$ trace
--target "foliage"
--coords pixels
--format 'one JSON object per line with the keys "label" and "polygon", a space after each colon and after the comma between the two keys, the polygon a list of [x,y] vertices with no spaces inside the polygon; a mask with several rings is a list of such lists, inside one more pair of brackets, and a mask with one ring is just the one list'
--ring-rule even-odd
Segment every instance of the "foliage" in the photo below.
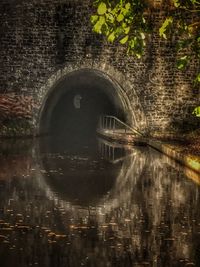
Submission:
{"label": "foliage", "polygon": [[[171,33],[175,33],[177,37],[177,53],[178,57],[176,65],[179,70],[183,70],[187,68],[192,58],[195,58],[200,66],[200,2],[196,0],[173,0],[175,8],[176,13],[174,13],[173,17],[171,16],[166,19],[160,28],[159,33],[161,37],[166,38],[166,32],[168,32],[168,36]],[[200,85],[200,71],[198,71],[194,80],[194,83]],[[193,112],[194,116],[200,117],[200,107],[196,107]]]}
{"label": "foliage", "polygon": [[135,56],[140,59],[143,54],[146,43],[146,35],[149,31],[149,24],[144,15],[144,12],[146,8],[146,3],[142,0],[132,0],[134,1],[118,0],[113,1],[111,0],[97,0],[93,3],[97,8],[97,13],[91,17],[91,22],[93,25],[93,30],[97,33],[105,35],[107,39],[111,43],[115,41],[123,45],[127,45],[127,53]]}
{"label": "foliage", "polygon": [[[194,57],[200,62],[200,7],[200,3],[196,0],[173,0],[175,11],[173,14],[173,16],[167,17],[160,28],[159,32],[160,36],[167,39],[167,32],[169,37],[170,33],[175,33],[177,37],[177,49],[178,59],[176,64],[178,69],[183,70],[188,66],[192,58]],[[200,71],[195,78],[195,82],[200,82]]]}
{"label": "foliage", "polygon": [[[148,35],[151,31],[151,15],[150,13],[151,1],[139,0],[94,0],[94,5],[96,8],[96,14],[91,16],[91,22],[93,26],[93,31],[97,33],[105,35],[108,41],[112,43],[117,42],[127,47],[127,53],[140,59],[144,53]],[[176,37],[177,57],[176,67],[180,70],[185,70],[189,65],[192,58],[196,58],[195,59],[199,65],[200,63],[200,0],[171,0],[170,12],[170,16],[166,17],[159,29],[159,37],[166,39],[173,35]],[[195,84],[200,84],[200,73],[199,70],[194,81]],[[195,109],[193,114],[196,114]]]}
{"label": "foliage", "polygon": [[193,112],[193,114],[197,116],[198,117],[200,117],[200,106],[199,106],[195,108]]}

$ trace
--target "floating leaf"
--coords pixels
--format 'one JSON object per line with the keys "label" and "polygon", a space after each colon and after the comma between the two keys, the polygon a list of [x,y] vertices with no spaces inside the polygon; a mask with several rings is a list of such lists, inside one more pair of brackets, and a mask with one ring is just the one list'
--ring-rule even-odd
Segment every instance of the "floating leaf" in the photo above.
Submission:
{"label": "floating leaf", "polygon": [[104,15],[106,13],[107,9],[106,4],[103,2],[101,2],[98,7],[97,12],[99,15]]}

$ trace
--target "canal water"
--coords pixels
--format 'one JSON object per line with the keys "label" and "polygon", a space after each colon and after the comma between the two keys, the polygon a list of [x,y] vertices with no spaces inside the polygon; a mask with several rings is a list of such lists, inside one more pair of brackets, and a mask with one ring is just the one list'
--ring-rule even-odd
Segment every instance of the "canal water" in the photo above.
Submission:
{"label": "canal water", "polygon": [[53,267],[125,267],[140,266],[163,267],[200,266],[200,192],[198,175],[189,170],[185,169],[157,151],[147,147],[134,147],[112,144],[107,141],[99,139],[91,140],[90,144],[85,143],[76,145],[64,144],[62,140],[38,139],[33,142],[21,140],[12,140],[1,142],[0,159],[0,267],[26,267],[30,266]]}

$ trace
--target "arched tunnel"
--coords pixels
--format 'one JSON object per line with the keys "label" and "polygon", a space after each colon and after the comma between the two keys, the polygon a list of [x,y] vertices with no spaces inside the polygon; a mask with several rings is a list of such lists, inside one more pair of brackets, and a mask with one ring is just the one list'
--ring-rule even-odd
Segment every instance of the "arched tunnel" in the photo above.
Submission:
{"label": "arched tunnel", "polygon": [[[123,92],[119,85],[114,82],[102,73],[97,71],[87,70],[79,70],[70,73],[60,80],[48,93],[41,111],[39,132],[42,134],[47,134],[49,138],[40,139],[38,158],[38,162],[40,162],[40,168],[46,172],[42,174],[45,181],[53,191],[58,192],[65,198],[73,202],[88,203],[96,201],[107,194],[113,186],[117,175],[121,167],[121,162],[114,164],[105,161],[99,150],[99,141],[96,132],[100,115],[105,114],[115,116],[125,122],[127,121],[126,112],[128,105],[126,98],[123,97]],[[115,154],[120,157],[125,154],[124,150],[118,154],[115,150]]]}
{"label": "arched tunnel", "polygon": [[127,120],[126,111],[128,105],[122,95],[120,86],[102,73],[94,70],[85,69],[71,72],[58,82],[50,91],[47,95],[41,112],[39,130],[40,134],[47,134],[58,140],[62,140],[62,142],[86,143],[95,137],[99,118],[103,114],[115,116],[125,122]]}

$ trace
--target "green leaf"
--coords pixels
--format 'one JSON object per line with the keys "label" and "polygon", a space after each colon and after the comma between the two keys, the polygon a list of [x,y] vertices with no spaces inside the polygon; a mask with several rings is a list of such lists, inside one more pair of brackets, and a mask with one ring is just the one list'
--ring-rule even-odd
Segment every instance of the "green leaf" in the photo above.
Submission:
{"label": "green leaf", "polygon": [[115,31],[116,36],[118,37],[123,34],[124,34],[124,30],[123,27],[120,26],[116,28]]}
{"label": "green leaf", "polygon": [[90,20],[92,24],[95,24],[99,18],[99,16],[98,15],[94,15],[90,17]]}
{"label": "green leaf", "polygon": [[177,61],[176,65],[179,70],[181,70],[185,69],[186,65],[188,64],[189,58],[186,54],[185,56],[184,56],[177,60]]}
{"label": "green leaf", "polygon": [[142,32],[140,32],[141,37],[144,41],[145,37],[145,34]]}
{"label": "green leaf", "polygon": [[179,7],[180,5],[179,0],[173,0],[174,4],[175,7]]}
{"label": "green leaf", "polygon": [[127,34],[129,33],[130,29],[129,25],[128,27],[122,28],[124,29],[124,33]]}
{"label": "green leaf", "polygon": [[117,16],[119,9],[117,5],[116,4],[115,8],[113,8],[111,12],[113,15],[113,16]]}
{"label": "green leaf", "polygon": [[132,38],[129,42],[129,48],[132,49],[135,47],[135,38]]}
{"label": "green leaf", "polygon": [[99,15],[104,15],[106,13],[107,9],[106,4],[103,2],[101,2],[98,7],[97,12]]}
{"label": "green leaf", "polygon": [[128,41],[129,37],[127,34],[125,37],[120,40],[120,43],[123,44],[124,44]]}
{"label": "green leaf", "polygon": [[103,24],[104,26],[105,21],[105,17],[103,16],[99,16],[99,19],[96,23],[93,28],[93,31],[97,33],[102,33],[102,31],[101,31]]}
{"label": "green leaf", "polygon": [[117,21],[120,22],[124,20],[124,15],[120,13],[117,17]]}
{"label": "green leaf", "polygon": [[115,32],[114,31],[108,36],[107,40],[112,43],[115,39]]}
{"label": "green leaf", "polygon": [[200,82],[200,74],[199,72],[195,80],[196,82]]}
{"label": "green leaf", "polygon": [[131,5],[129,1],[125,6],[125,9],[129,10],[131,7]]}
{"label": "green leaf", "polygon": [[123,14],[125,16],[129,14],[130,14],[130,12],[131,4],[129,3],[127,3],[124,8],[121,8],[121,11]]}
{"label": "green leaf", "polygon": [[162,37],[165,39],[167,39],[166,33],[168,29],[169,29],[173,22],[173,18],[171,17],[167,17],[169,18],[166,18],[159,30],[159,34],[161,38]]}
{"label": "green leaf", "polygon": [[192,113],[193,114],[198,117],[200,117],[200,106],[199,106],[195,108]]}
{"label": "green leaf", "polygon": [[181,40],[177,42],[177,51],[179,51],[189,46],[193,41],[193,39],[184,39],[186,40]]}
{"label": "green leaf", "polygon": [[198,4],[198,1],[196,0],[191,0],[192,4]]}
{"label": "green leaf", "polygon": [[136,56],[139,60],[141,58],[142,54],[138,53],[136,53]]}
{"label": "green leaf", "polygon": [[105,14],[107,21],[108,19],[108,23],[109,21],[112,25],[115,21],[115,18],[112,13],[106,13],[106,16]]}

